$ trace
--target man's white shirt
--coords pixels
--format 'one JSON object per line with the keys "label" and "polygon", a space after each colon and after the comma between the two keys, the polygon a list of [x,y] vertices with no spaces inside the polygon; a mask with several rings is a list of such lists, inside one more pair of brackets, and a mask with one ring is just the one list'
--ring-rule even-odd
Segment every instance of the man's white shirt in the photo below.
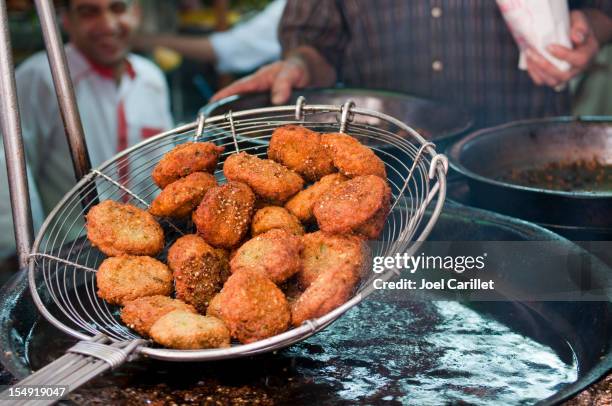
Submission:
{"label": "man's white shirt", "polygon": [[286,4],[286,0],[274,0],[266,6],[266,8],[249,19],[238,24],[230,30],[212,33],[209,38],[217,59],[217,70],[221,72],[242,73],[251,71],[262,65],[279,59],[281,55],[281,46],[278,39],[278,24],[281,18]]}
{"label": "man's white shirt", "polygon": [[[170,111],[168,89],[164,76],[156,66],[145,58],[131,54],[127,58],[128,66],[119,84],[102,70],[91,63],[72,44],[66,44],[65,49],[92,167],[98,166],[122,150],[171,127],[173,123]],[[46,54],[41,52],[26,60],[16,71],[17,88],[26,156],[29,172],[29,180],[35,228],[39,227],[44,217],[75,184],[75,176]],[[0,256],[5,256],[14,251],[14,240],[4,152],[0,166]]]}

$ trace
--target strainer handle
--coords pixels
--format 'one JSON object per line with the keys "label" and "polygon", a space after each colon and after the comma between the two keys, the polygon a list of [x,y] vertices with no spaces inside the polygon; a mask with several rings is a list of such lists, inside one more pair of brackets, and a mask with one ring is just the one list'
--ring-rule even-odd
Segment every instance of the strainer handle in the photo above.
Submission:
{"label": "strainer handle", "polygon": [[56,19],[56,12],[53,2],[49,0],[35,0],[36,7],[41,26],[59,106],[73,163],[77,182],[91,170],[91,164],[84,136],[84,132],[69,71],[65,52]]}
{"label": "strainer handle", "polygon": [[[17,250],[20,269],[27,268],[29,254],[33,238],[33,230],[25,158],[16,90],[13,59],[12,58],[7,9],[5,0],[0,0],[0,87],[3,91],[1,106],[1,116],[3,139],[5,151]],[[35,0],[48,55],[54,84],[70,150],[76,179],[79,180],[89,172],[91,165],[83,133],[83,129],[61,39],[55,16],[55,8],[50,0]]]}
{"label": "strainer handle", "polygon": [[36,387],[55,388],[63,391],[62,398],[78,388],[88,381],[110,369],[116,368],[126,362],[135,359],[139,353],[138,349],[146,344],[145,340],[139,339],[110,344],[107,336],[100,334],[89,340],[79,342],[68,350],[66,354],[34,373],[0,394],[0,400],[3,404],[8,400],[12,400],[6,404],[19,405],[50,405],[62,399],[56,398],[29,400],[17,400],[10,395],[20,392],[17,390]]}
{"label": "strainer handle", "polygon": [[7,171],[17,251],[19,255],[19,269],[27,269],[28,257],[33,239],[33,228],[26,168],[26,164],[16,90],[13,60],[12,56],[6,4],[5,0],[0,0],[0,88],[3,92],[0,99],[2,132]]}

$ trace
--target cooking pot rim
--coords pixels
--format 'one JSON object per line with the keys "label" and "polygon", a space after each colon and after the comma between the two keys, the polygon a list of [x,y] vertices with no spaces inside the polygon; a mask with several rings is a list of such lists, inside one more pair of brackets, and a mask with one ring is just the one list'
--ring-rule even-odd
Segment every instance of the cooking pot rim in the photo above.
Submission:
{"label": "cooking pot rim", "polygon": [[[339,95],[346,94],[348,99],[350,94],[354,94],[366,96],[377,96],[391,98],[410,100],[425,104],[429,104],[435,107],[443,107],[447,109],[455,111],[461,119],[460,123],[440,133],[442,135],[433,136],[431,140],[441,144],[464,134],[474,126],[475,121],[472,113],[465,109],[451,104],[431,99],[424,98],[406,93],[383,89],[375,89],[351,87],[331,87],[327,88],[311,88],[295,90],[295,91],[305,95],[307,104],[309,94],[335,94]],[[211,115],[213,111],[225,105],[241,99],[251,97],[263,96],[267,93],[258,92],[249,94],[233,95],[205,105],[199,110],[199,114]]]}
{"label": "cooking pot rim", "polygon": [[469,179],[478,181],[489,185],[521,191],[562,197],[570,199],[593,199],[612,198],[612,191],[563,191],[520,185],[504,181],[496,180],[479,174],[466,167],[462,161],[462,152],[467,145],[480,139],[487,136],[494,136],[499,132],[507,129],[530,125],[563,124],[567,123],[608,124],[612,125],[612,116],[561,116],[554,117],[519,120],[481,129],[467,135],[449,146],[446,151],[449,160],[449,164],[451,168]]}

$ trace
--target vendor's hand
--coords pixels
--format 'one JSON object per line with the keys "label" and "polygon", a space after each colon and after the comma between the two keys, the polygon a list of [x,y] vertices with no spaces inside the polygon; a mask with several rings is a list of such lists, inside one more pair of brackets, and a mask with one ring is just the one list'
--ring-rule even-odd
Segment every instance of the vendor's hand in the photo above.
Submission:
{"label": "vendor's hand", "polygon": [[580,11],[572,11],[570,15],[570,39],[574,48],[572,49],[556,44],[549,45],[547,49],[550,54],[561,60],[568,62],[571,65],[569,71],[563,71],[557,68],[538,52],[532,49],[527,49],[526,56],[528,72],[533,81],[538,85],[546,85],[555,88],[563,85],[572,78],[586,69],[590,64],[599,51],[599,44],[587,19],[584,13]]}
{"label": "vendor's hand", "polygon": [[253,74],[237,81],[216,93],[211,100],[213,101],[236,94],[271,91],[271,99],[273,104],[283,104],[289,100],[293,88],[301,88],[305,87],[309,84],[308,71],[305,64],[299,58],[291,58],[286,60],[272,63],[261,68]]}

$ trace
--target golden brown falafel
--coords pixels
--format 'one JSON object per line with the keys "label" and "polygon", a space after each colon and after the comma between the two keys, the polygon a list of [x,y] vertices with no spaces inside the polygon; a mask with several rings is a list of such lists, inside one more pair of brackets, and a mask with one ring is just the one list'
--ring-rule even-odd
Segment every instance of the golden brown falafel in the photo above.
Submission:
{"label": "golden brown falafel", "polygon": [[362,236],[368,239],[373,240],[378,238],[383,230],[387,219],[389,214],[391,202],[391,193],[385,195],[385,199],[380,209],[367,221],[354,229],[354,233],[358,235]]}
{"label": "golden brown falafel", "polygon": [[225,348],[230,346],[230,337],[229,330],[222,321],[217,318],[209,316],[205,316],[179,310],[175,310],[164,315],[154,323],[150,330],[150,335],[154,341],[166,347],[176,349],[187,350],[217,348]]}
{"label": "golden brown falafel", "polygon": [[356,139],[346,134],[336,133],[330,133],[328,134],[322,134],[322,144],[332,159],[335,167],[342,173],[347,176],[352,178],[357,176],[372,175],[378,176],[386,180],[386,172],[384,163],[371,149],[363,145]]}
{"label": "golden brown falafel", "polygon": [[172,273],[166,265],[156,259],[145,256],[120,256],[105,259],[100,266],[96,274],[96,281],[98,289],[98,296],[111,304],[123,305],[129,301],[142,297],[158,295],[167,296],[172,293]]}
{"label": "golden brown falafel", "polygon": [[208,190],[217,185],[215,177],[209,173],[201,172],[195,172],[166,186],[151,204],[148,212],[155,216],[178,218],[188,217],[199,204]]}
{"label": "golden brown falafel", "polygon": [[287,330],[291,317],[288,303],[282,291],[267,277],[259,271],[245,269],[231,275],[221,291],[211,302],[207,314],[222,319],[230,331],[232,336],[236,338],[242,343],[249,343],[267,338],[281,333]]}
{"label": "golden brown falafel", "polygon": [[314,221],[313,208],[316,201],[326,192],[340,183],[347,180],[348,178],[339,173],[329,175],[325,176],[309,187],[299,192],[286,203],[284,207],[291,213],[297,217],[302,223],[309,223]]}
{"label": "golden brown falafel", "polygon": [[118,203],[111,200],[106,200],[91,208],[87,214],[87,235],[92,244],[97,247],[108,256],[127,255],[157,255],[164,248],[164,234],[161,227],[150,213],[131,205]]}
{"label": "golden brown falafel", "polygon": [[214,172],[218,159],[224,148],[209,142],[187,142],[176,147],[163,156],[152,172],[153,181],[162,189],[181,178],[195,172]]}
{"label": "golden brown falafel", "polygon": [[224,163],[223,170],[225,175],[228,180],[243,182],[250,186],[255,193],[262,198],[270,202],[281,204],[301,190],[304,184],[303,179],[296,173],[276,162],[268,159],[261,159],[253,155],[242,152],[229,156]]}
{"label": "golden brown falafel", "polygon": [[301,267],[300,254],[302,247],[302,243],[301,238],[281,229],[274,229],[259,235],[244,243],[236,252],[230,262],[230,267],[232,274],[247,269],[261,272],[277,284],[285,281],[299,271]]}
{"label": "golden brown falafel", "polygon": [[199,235],[203,237],[205,241],[214,247],[230,249],[238,245],[249,230],[255,200],[255,196],[250,187],[243,183],[237,182],[230,182],[226,184],[210,189],[196,210],[193,214],[193,219]]}
{"label": "golden brown falafel", "polygon": [[168,251],[168,265],[174,274],[176,297],[193,306],[202,314],[206,312],[209,302],[221,289],[226,277],[223,259],[217,251],[197,235],[186,235],[176,240]]}
{"label": "golden brown falafel", "polygon": [[268,157],[273,160],[284,165],[301,175],[307,180],[313,182],[324,176],[332,173],[336,171],[331,158],[321,143],[321,135],[318,133],[302,126],[296,125],[288,125],[275,129],[270,140],[268,152]]}
{"label": "golden brown falafel", "polygon": [[302,266],[297,275],[300,286],[304,289],[308,288],[321,273],[331,271],[342,268],[349,272],[355,273],[358,278],[360,278],[368,258],[368,249],[363,239],[357,236],[351,235],[338,235],[326,234],[320,231],[307,234],[302,237],[303,245],[303,249],[301,253],[301,258]]}
{"label": "golden brown falafel", "polygon": [[171,298],[167,296],[156,295],[138,298],[125,303],[125,307],[121,311],[121,320],[130,328],[134,330],[144,337],[148,337],[150,329],[157,320],[169,312],[176,310],[180,310],[193,313],[197,313],[196,309],[192,306],[180,300]]}
{"label": "golden brown falafel", "polygon": [[251,224],[251,234],[253,237],[273,229],[283,229],[295,235],[304,235],[304,229],[297,217],[292,214],[285,208],[277,206],[267,206],[257,211],[256,211]]}
{"label": "golden brown falafel", "polygon": [[340,184],[329,190],[316,202],[313,211],[320,229],[325,232],[335,234],[346,234],[354,232],[360,233],[371,240],[377,238],[381,231],[390,207],[391,191],[385,180],[373,175],[356,177]]}
{"label": "golden brown falafel", "polygon": [[346,302],[351,296],[359,280],[359,278],[354,271],[343,267],[339,267],[322,272],[317,277],[297,300],[293,302],[291,307],[292,319],[292,324],[297,327],[307,320],[323,316]]}

